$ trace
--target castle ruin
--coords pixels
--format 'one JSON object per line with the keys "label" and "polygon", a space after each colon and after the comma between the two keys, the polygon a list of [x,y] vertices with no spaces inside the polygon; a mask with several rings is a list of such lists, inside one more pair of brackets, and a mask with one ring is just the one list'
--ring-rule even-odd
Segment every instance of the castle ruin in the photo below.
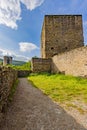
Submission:
{"label": "castle ruin", "polygon": [[62,52],[68,51],[73,49],[76,48],[80,47],[84,45],[83,33],[82,20],[82,16],[80,15],[46,15],[44,19],[43,28],[42,26],[41,41],[41,57],[44,58],[50,58],[56,54],[58,54]]}
{"label": "castle ruin", "polygon": [[12,57],[10,56],[4,56],[3,65],[12,64]]}
{"label": "castle ruin", "polygon": [[32,58],[32,71],[35,72],[44,72],[63,73],[78,76],[87,76],[87,47],[84,46],[83,29],[82,19],[82,15],[46,15],[44,18],[41,35],[41,58]]}

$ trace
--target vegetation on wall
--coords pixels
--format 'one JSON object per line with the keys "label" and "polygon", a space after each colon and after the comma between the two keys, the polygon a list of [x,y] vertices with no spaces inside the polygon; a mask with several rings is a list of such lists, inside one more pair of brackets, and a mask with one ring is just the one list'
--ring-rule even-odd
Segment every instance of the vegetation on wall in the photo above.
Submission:
{"label": "vegetation on wall", "polygon": [[19,81],[17,80],[19,79],[17,79],[12,87],[9,95],[8,100],[11,102],[16,91],[17,86]]}

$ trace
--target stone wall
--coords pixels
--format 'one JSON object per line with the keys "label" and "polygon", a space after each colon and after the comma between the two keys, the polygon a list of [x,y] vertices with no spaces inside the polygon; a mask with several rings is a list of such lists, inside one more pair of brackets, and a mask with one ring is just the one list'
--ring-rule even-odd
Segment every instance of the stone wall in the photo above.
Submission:
{"label": "stone wall", "polygon": [[6,106],[8,98],[11,88],[16,80],[17,78],[17,71],[14,70],[10,68],[2,67],[0,65],[0,119],[1,121],[1,117],[4,106]]}
{"label": "stone wall", "polygon": [[30,69],[29,71],[27,70],[18,70],[18,77],[24,77],[29,76],[30,72],[31,73]]}
{"label": "stone wall", "polygon": [[77,76],[87,77],[87,47],[81,47],[77,49],[75,49],[71,51],[56,55],[53,57],[52,58],[52,72],[57,73],[61,72],[67,74]]}
{"label": "stone wall", "polygon": [[45,34],[46,36],[45,31],[45,19],[42,27],[41,38],[41,57],[44,58],[46,57],[45,52],[44,54],[45,50]]}
{"label": "stone wall", "polygon": [[83,46],[84,44],[83,32],[82,17],[81,15],[46,15],[44,19],[43,28],[42,26],[41,41],[41,48],[42,58],[51,58],[53,55],[62,53],[63,52],[67,51]]}
{"label": "stone wall", "polygon": [[31,61],[32,67],[32,72],[51,72],[51,59],[47,59],[37,58],[32,58],[32,63]]}

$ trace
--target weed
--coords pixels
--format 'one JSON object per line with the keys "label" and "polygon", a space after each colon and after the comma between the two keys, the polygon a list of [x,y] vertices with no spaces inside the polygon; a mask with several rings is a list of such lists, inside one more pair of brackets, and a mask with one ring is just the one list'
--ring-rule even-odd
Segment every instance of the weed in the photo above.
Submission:
{"label": "weed", "polygon": [[18,82],[18,80],[16,80],[16,81],[12,87],[9,95],[8,100],[11,102],[13,98],[13,96],[16,90]]}

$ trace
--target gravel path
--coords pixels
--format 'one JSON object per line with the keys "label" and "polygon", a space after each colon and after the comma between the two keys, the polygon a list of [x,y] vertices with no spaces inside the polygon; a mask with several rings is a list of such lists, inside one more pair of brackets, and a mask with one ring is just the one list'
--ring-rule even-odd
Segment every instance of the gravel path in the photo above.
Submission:
{"label": "gravel path", "polygon": [[14,98],[12,102],[10,107],[9,107],[7,112],[5,115],[5,119],[0,126],[0,130],[86,130],[85,128],[78,123],[77,122],[74,118],[67,113],[63,108],[53,102],[50,98],[45,95],[39,90],[36,88],[32,87],[32,85],[28,82],[26,78],[20,78],[19,81],[20,81],[18,85],[17,90],[14,96]]}

